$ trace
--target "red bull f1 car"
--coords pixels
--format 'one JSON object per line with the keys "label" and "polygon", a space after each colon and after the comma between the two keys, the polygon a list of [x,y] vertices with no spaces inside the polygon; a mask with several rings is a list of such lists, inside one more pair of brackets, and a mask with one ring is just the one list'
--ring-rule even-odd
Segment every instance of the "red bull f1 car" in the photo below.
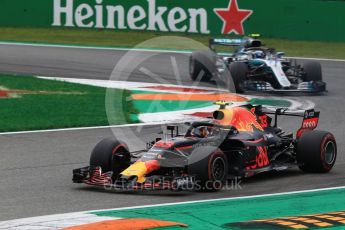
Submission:
{"label": "red bull f1 car", "polygon": [[[233,107],[221,102],[220,109],[211,114],[212,119],[205,121],[192,123],[183,135],[179,134],[178,126],[167,126],[171,133],[169,137],[158,139],[149,144],[147,149],[140,152],[131,153],[126,143],[112,138],[103,140],[97,144],[91,154],[90,166],[73,170],[73,182],[106,187],[122,190],[148,190],[152,189],[173,190],[206,190],[211,191],[220,190],[229,179],[249,177],[264,172],[277,170],[278,171],[298,166],[304,172],[326,173],[331,170],[335,163],[337,155],[337,147],[335,137],[330,132],[314,130],[318,126],[319,112],[312,110],[308,110],[301,114],[289,112],[285,109],[278,109],[274,112],[265,112],[261,106],[246,105]],[[302,125],[296,134],[284,132],[278,125],[279,116],[291,116],[303,118]]]}
{"label": "red bull f1 car", "polygon": [[[284,52],[277,52],[272,48],[267,48],[263,46],[262,41],[257,38],[257,36],[252,36],[239,39],[210,39],[209,50],[194,52],[190,57],[190,75],[193,80],[210,80],[214,78],[223,80],[225,82],[231,77],[234,87],[237,93],[242,93],[246,91],[283,92],[293,92],[318,93],[326,91],[326,84],[322,79],[322,69],[320,63],[312,61],[306,62],[302,65],[297,64],[296,60],[289,59],[285,58]],[[231,55],[223,53],[217,52],[217,46],[234,47]]]}

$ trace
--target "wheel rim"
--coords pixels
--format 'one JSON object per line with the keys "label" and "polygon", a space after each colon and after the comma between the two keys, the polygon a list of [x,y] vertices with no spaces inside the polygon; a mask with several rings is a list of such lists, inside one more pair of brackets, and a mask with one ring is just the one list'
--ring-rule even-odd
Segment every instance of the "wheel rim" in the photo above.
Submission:
{"label": "wheel rim", "polygon": [[123,162],[119,161],[120,160],[116,157],[119,155],[121,155],[126,156],[127,152],[128,151],[124,149],[120,149],[120,150],[112,154],[111,159],[110,166],[112,171],[114,172],[119,170],[121,171],[127,167],[128,166],[124,164],[126,161],[126,159],[122,158]]}
{"label": "wheel rim", "polygon": [[223,158],[222,157],[218,157],[213,161],[212,170],[213,179],[216,180],[222,180],[224,179],[225,171],[225,162]]}
{"label": "wheel rim", "polygon": [[324,157],[325,163],[327,163],[329,165],[333,164],[335,159],[336,153],[335,154],[336,149],[335,145],[333,141],[328,141],[325,146],[324,149]]}

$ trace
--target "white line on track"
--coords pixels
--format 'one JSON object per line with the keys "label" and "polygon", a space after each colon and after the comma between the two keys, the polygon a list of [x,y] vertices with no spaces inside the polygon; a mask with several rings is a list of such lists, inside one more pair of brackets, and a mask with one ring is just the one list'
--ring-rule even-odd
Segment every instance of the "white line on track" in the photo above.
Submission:
{"label": "white line on track", "polygon": [[[154,83],[144,82],[119,81],[114,80],[96,79],[71,78],[57,77],[35,76],[38,78],[48,80],[53,80],[66,82],[79,84],[99,87],[108,88],[123,89],[130,90],[143,91],[158,92],[181,93],[181,91],[175,90],[167,90],[161,89],[160,91],[150,87],[164,86],[162,87],[171,87],[185,89],[183,88],[202,90],[206,90],[210,93],[218,92],[229,93],[228,90],[202,86],[188,86],[169,84]],[[196,92],[184,92],[184,94],[193,94]]]}
{"label": "white line on track", "polygon": [[162,125],[167,124],[169,123],[161,122],[153,122],[149,123],[140,123],[128,124],[120,125],[104,126],[86,127],[70,128],[56,129],[42,130],[26,131],[6,132],[0,133],[0,135],[9,135],[28,134],[40,133],[57,132],[75,131],[86,130],[107,129],[116,128],[134,127],[141,126],[145,126]]}
{"label": "white line on track", "polygon": [[[0,45],[8,45],[19,46],[40,47],[62,48],[81,49],[86,49],[103,50],[124,51],[128,51],[149,52],[170,53],[171,53],[189,54],[193,51],[183,50],[161,49],[137,48],[132,48],[110,47],[93,46],[79,45],[73,45],[51,44],[32,43],[10,42],[1,42],[0,40]],[[287,58],[292,58],[306,60],[313,60],[326,61],[341,62],[345,62],[345,60],[343,59],[332,59],[322,58],[302,57],[289,57]]]}
{"label": "white line on track", "polygon": [[117,220],[122,218],[110,217],[103,217],[81,212],[76,213],[72,213],[43,216],[27,218],[18,219],[5,221],[0,222],[0,230],[43,230],[43,229],[47,230],[64,229],[64,228],[87,224],[91,224],[97,222]]}
{"label": "white line on track", "polygon": [[40,47],[60,48],[81,49],[102,50],[124,51],[128,51],[149,52],[170,53],[175,53],[188,54],[192,52],[190,51],[163,49],[159,49],[139,48],[131,48],[111,47],[94,46],[76,45],[71,45],[51,44],[30,43],[10,42],[0,42],[0,45],[8,45],[19,46]]}
{"label": "white line on track", "polygon": [[311,60],[324,61],[339,62],[345,62],[345,60],[343,59],[335,59],[319,58],[303,57],[288,57],[286,58],[294,59],[307,60]]}

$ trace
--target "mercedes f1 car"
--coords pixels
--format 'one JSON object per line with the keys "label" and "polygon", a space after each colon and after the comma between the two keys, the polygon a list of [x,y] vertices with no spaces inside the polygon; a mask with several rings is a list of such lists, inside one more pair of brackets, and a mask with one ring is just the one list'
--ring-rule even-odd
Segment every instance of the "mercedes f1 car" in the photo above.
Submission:
{"label": "mercedes f1 car", "polygon": [[[278,109],[274,112],[265,112],[261,106],[246,105],[235,107],[231,107],[223,103],[218,110],[211,114],[212,119],[206,121],[191,123],[185,134],[179,135],[178,126],[170,126],[166,127],[171,131],[170,137],[156,140],[149,144],[147,149],[140,152],[130,152],[126,143],[112,138],[103,140],[97,144],[91,154],[90,166],[73,170],[73,182],[106,187],[122,190],[131,190],[135,189],[146,190],[152,189],[189,190],[219,190],[231,178],[244,178],[268,171],[283,170],[296,166],[305,172],[327,173],[331,170],[335,163],[337,155],[337,147],[335,138],[331,133],[324,131],[316,131],[320,112],[309,110],[302,114],[296,113],[291,113],[285,109]],[[303,117],[302,127],[294,134],[285,132],[278,126],[277,121],[279,116],[290,116]]]}
{"label": "mercedes f1 car", "polygon": [[[255,36],[251,37],[245,37],[241,39],[210,39],[209,46],[210,49],[206,51],[193,52],[190,58],[189,70],[192,80],[209,80],[213,78],[224,79],[225,72],[225,78],[231,76],[236,92],[241,93],[245,91],[285,92],[295,92],[318,93],[326,91],[326,83],[322,81],[322,69],[320,63],[316,62],[307,62],[302,65],[297,64],[297,60],[292,60],[285,58],[283,52],[276,52],[275,49],[264,47],[261,41]],[[232,55],[217,52],[217,46],[235,47]]]}

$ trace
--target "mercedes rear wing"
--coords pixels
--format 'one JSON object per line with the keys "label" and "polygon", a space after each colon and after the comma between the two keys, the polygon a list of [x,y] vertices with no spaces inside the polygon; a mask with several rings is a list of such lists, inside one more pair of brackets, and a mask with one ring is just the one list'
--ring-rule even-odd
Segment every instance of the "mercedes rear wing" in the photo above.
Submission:
{"label": "mercedes rear wing", "polygon": [[243,39],[225,39],[213,38],[209,40],[209,45],[212,46],[210,45],[215,45],[232,46],[239,46],[243,44]]}
{"label": "mercedes rear wing", "polygon": [[209,41],[209,47],[211,50],[215,50],[215,45],[226,46],[238,47],[240,46],[248,48],[251,47],[260,47],[262,46],[262,42],[256,38],[250,37],[244,37],[242,38],[231,38],[233,39],[227,38],[211,38]]}

